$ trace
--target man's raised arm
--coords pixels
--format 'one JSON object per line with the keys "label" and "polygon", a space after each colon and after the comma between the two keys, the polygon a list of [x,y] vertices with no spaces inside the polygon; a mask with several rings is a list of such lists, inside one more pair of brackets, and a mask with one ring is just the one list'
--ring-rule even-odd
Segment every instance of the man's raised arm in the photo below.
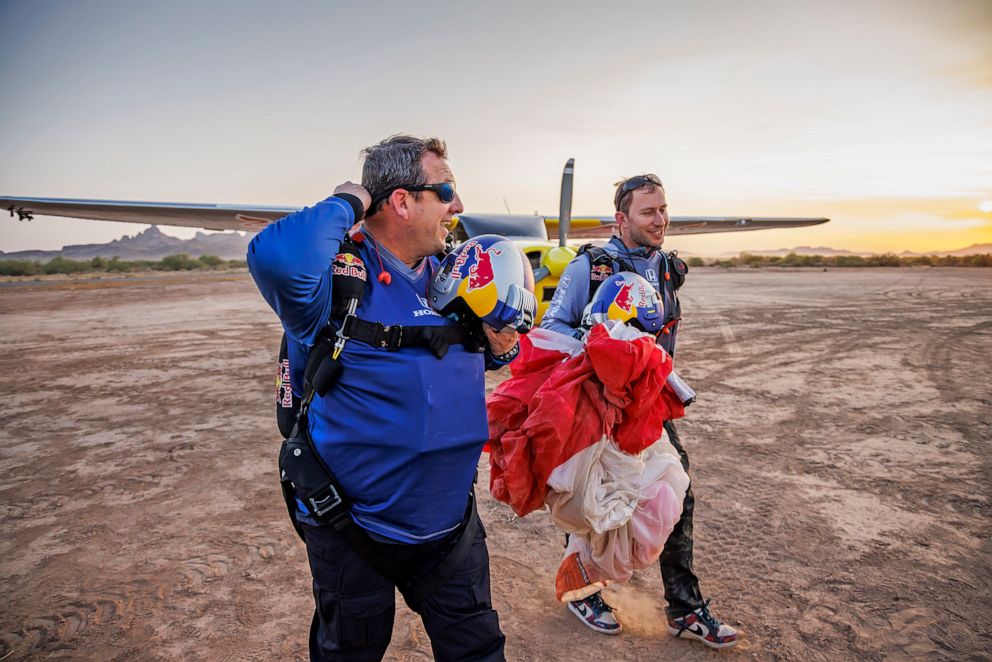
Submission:
{"label": "man's raised arm", "polygon": [[334,195],[314,205],[293,213],[263,229],[249,244],[247,256],[248,267],[262,295],[280,319],[289,337],[308,346],[312,344],[328,319],[331,303],[331,279],[329,267],[347,230],[361,217],[366,200],[341,185]]}

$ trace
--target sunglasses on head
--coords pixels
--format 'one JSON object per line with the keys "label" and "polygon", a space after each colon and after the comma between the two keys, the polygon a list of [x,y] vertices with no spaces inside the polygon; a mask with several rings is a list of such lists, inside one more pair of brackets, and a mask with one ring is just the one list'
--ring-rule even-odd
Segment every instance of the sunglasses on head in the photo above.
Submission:
{"label": "sunglasses on head", "polygon": [[621,201],[630,192],[650,184],[658,186],[663,186],[661,180],[653,174],[635,176],[628,179],[621,184],[616,194],[615,203],[617,210],[619,210]]}
{"label": "sunglasses on head", "polygon": [[420,185],[403,185],[391,187],[376,197],[370,209],[374,208],[378,202],[382,201],[389,197],[396,190],[402,189],[413,192],[424,191],[432,191],[437,195],[440,201],[447,204],[452,202],[456,196],[456,191],[454,183],[448,182]]}
{"label": "sunglasses on head", "polygon": [[621,191],[625,193],[650,184],[661,186],[663,184],[656,175],[652,174],[634,176],[625,181],[621,187]]}

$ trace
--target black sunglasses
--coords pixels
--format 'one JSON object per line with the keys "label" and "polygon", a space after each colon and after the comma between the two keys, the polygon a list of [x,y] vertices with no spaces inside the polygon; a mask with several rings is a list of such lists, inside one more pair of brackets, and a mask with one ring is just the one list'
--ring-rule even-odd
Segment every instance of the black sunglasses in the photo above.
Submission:
{"label": "black sunglasses", "polygon": [[615,207],[619,212],[621,200],[630,192],[650,184],[663,187],[661,180],[655,174],[649,174],[645,175],[640,175],[629,178],[620,185],[615,196]]}
{"label": "black sunglasses", "polygon": [[388,188],[374,199],[370,209],[374,209],[378,203],[384,200],[390,196],[393,191],[401,189],[414,192],[421,191],[432,191],[437,195],[440,201],[447,204],[452,202],[456,195],[456,191],[454,183],[448,182],[420,185],[401,185]]}

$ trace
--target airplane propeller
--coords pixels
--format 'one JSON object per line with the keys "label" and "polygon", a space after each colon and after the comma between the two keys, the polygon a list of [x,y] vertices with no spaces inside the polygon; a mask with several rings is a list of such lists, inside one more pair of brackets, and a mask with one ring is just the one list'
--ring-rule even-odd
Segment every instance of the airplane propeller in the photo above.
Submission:
{"label": "airplane propeller", "polygon": [[534,271],[535,282],[539,282],[550,275],[558,277],[567,265],[576,255],[575,251],[567,247],[567,238],[570,224],[573,193],[574,158],[569,158],[565,164],[562,177],[559,218],[558,225],[559,245],[546,252],[542,260],[542,265]]}
{"label": "airplane propeller", "polygon": [[573,192],[574,158],[569,158],[566,163],[563,172],[561,188],[560,207],[558,232],[559,236],[559,247],[565,247],[571,216],[571,212]]}

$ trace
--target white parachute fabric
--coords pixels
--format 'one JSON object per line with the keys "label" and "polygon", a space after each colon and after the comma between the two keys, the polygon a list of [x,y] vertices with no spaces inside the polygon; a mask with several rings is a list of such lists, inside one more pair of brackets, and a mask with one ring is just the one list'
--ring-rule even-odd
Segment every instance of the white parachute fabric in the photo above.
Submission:
{"label": "white parachute fabric", "polygon": [[612,441],[605,437],[554,469],[548,482],[549,491],[545,499],[556,527],[571,534],[566,556],[576,551],[589,574],[597,580],[628,581],[633,571],[655,564],[680,515],[689,480],[667,435],[663,433],[661,439],[637,455],[625,453]]}

